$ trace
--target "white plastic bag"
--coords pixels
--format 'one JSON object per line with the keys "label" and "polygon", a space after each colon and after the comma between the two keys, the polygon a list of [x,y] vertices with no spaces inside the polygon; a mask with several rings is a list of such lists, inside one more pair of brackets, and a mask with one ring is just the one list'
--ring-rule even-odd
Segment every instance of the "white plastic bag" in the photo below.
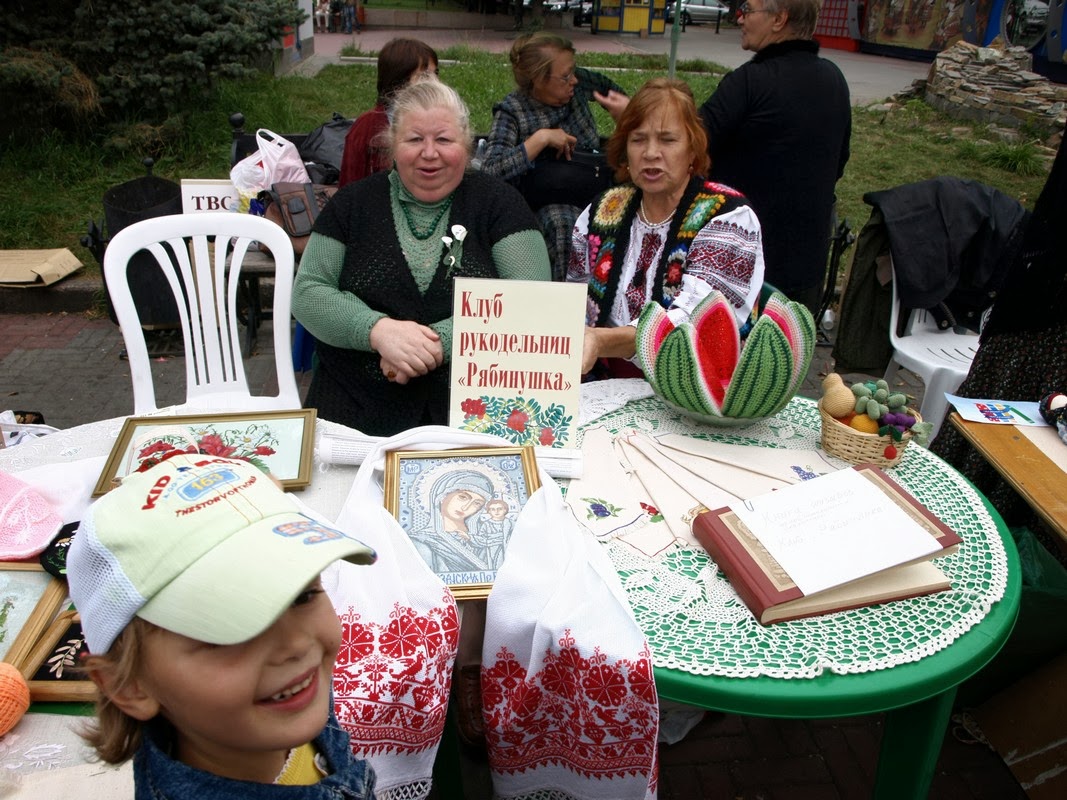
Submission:
{"label": "white plastic bag", "polygon": [[263,188],[270,188],[272,184],[285,182],[308,183],[310,179],[298,150],[293,143],[271,131],[262,128],[257,130],[256,136],[266,184]]}
{"label": "white plastic bag", "polygon": [[268,189],[270,185],[267,180],[259,150],[257,150],[234,165],[230,173],[231,181],[238,195],[238,203],[236,209],[239,213],[249,213],[251,200],[255,198],[261,190]]}

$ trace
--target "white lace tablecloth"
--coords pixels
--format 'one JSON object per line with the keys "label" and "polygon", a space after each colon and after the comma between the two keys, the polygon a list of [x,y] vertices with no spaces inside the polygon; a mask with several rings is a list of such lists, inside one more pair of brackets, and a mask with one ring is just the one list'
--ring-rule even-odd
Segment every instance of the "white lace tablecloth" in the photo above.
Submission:
{"label": "white lace tablecloth", "polygon": [[[737,677],[811,678],[827,671],[840,674],[870,672],[917,660],[945,648],[981,621],[1004,593],[1007,581],[1007,557],[995,522],[974,490],[958,472],[924,448],[912,443],[891,475],[964,539],[957,553],[934,562],[952,580],[952,590],[914,599],[767,626],[760,625],[704,551],[677,547],[651,558],[618,541],[606,544],[640,626],[649,638],[655,666],[681,670],[692,674]],[[610,381],[583,385],[582,419],[617,432],[680,433],[724,443],[809,450],[818,448],[821,420],[814,402],[797,397],[777,416],[743,429],[717,429],[691,421],[654,398],[644,381]]]}
{"label": "white lace tablecloth", "polygon": [[[90,489],[98,477],[106,459],[119,435],[126,418],[120,417],[87,424],[64,430],[39,438],[25,441],[17,446],[0,450],[0,470],[14,473],[46,466],[58,468],[57,475],[62,473],[67,480],[91,480]],[[316,456],[311,485],[294,496],[329,520],[334,520],[341,509],[357,470],[358,466],[324,463]],[[315,421],[316,453],[320,440],[331,432],[351,432],[348,428],[322,419]],[[84,477],[76,474],[79,467],[84,467],[88,472]],[[76,516],[68,521],[81,518]]]}

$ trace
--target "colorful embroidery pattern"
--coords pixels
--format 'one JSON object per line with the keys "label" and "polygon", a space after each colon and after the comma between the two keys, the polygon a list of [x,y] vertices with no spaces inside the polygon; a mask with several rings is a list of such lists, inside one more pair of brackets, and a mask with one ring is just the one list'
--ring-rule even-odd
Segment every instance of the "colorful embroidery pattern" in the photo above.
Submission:
{"label": "colorful embroidery pattern", "polygon": [[[624,254],[625,247],[619,248],[619,239],[625,240],[636,210],[637,189],[632,183],[607,191],[590,216],[589,233],[586,239],[589,250],[589,263],[593,265],[588,287],[589,298],[587,320],[588,324],[595,324],[606,299],[610,294],[609,287],[613,280],[617,281],[621,266],[615,259],[616,250]],[[674,234],[674,244],[668,238],[662,267],[664,271],[660,298],[651,298],[668,309],[681,288],[686,261],[691,243],[705,225],[728,206],[728,201],[743,198],[735,190],[706,180],[698,188]]]}
{"label": "colorful embroidery pattern", "polygon": [[567,415],[565,406],[553,403],[544,408],[537,400],[520,396],[510,398],[484,395],[478,398],[467,398],[460,404],[465,416],[459,429],[483,433],[487,433],[503,437],[515,445],[539,445],[545,447],[561,447],[569,435],[573,419],[573,415]]}
{"label": "colorful embroidery pattern", "polygon": [[336,713],[341,726],[352,733],[355,741],[370,743],[357,754],[363,756],[392,752],[420,752],[437,745],[445,723],[452,664],[457,647],[459,627],[455,604],[443,597],[441,605],[421,617],[412,609],[395,604],[386,625],[366,620],[351,606],[339,616],[342,623],[342,642],[335,664],[333,679]]}
{"label": "colorful embroidery pattern", "polygon": [[606,779],[641,773],[654,758],[655,744],[646,733],[656,725],[657,702],[648,647],[635,660],[621,659],[613,662],[596,647],[591,655],[583,655],[569,629],[558,639],[558,651],[546,653],[540,670],[530,674],[505,647],[498,652],[493,666],[482,670],[483,707],[487,718],[487,736],[498,757],[493,766],[498,771],[510,775],[550,763],[566,766],[587,777]]}
{"label": "colorful embroidery pattern", "polygon": [[618,517],[622,509],[601,498],[582,497],[582,501],[588,504],[587,509],[587,519],[595,519],[611,517]]}

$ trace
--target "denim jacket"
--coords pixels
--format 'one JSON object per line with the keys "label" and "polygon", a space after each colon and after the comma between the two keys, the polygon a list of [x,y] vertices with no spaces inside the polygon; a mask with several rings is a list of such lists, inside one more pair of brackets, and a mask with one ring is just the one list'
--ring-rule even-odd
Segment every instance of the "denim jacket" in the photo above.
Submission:
{"label": "denim jacket", "polygon": [[251,800],[374,800],[375,775],[371,766],[365,761],[355,759],[350,749],[348,734],[340,727],[332,711],[326,726],[313,743],[320,757],[325,759],[330,774],[312,786],[288,786],[242,781],[221,777],[176,761],[165,752],[158,737],[153,735],[153,726],[146,727],[143,742],[134,759],[135,800],[226,800],[230,798]]}

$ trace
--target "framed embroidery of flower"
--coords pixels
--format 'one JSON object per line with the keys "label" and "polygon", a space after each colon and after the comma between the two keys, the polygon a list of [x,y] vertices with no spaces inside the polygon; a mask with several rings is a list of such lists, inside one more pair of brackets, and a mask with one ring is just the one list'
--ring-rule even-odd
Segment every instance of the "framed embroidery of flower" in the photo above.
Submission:
{"label": "framed embroidery of flower", "polygon": [[125,421],[93,493],[97,497],[107,492],[124,477],[134,472],[143,471],[173,455],[180,453],[199,453],[204,455],[246,460],[277,479],[286,490],[298,490],[310,485],[316,412],[313,408],[292,410],[161,417],[133,417]]}
{"label": "framed embroidery of flower", "polygon": [[533,447],[462,448],[442,451],[391,451],[386,453],[384,487],[385,505],[407,534],[422,558],[449,587],[457,599],[476,599],[488,596],[498,569],[502,563],[519,514],[529,498],[540,487]]}

